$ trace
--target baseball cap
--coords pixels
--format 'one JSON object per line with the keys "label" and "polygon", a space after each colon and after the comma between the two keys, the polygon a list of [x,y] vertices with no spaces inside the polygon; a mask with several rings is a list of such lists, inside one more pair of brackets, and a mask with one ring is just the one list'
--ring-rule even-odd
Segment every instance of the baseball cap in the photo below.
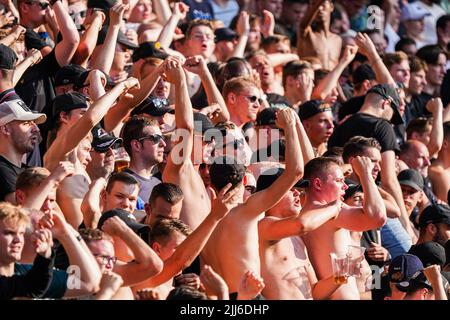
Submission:
{"label": "baseball cap", "polygon": [[402,9],[401,17],[401,21],[412,20],[419,20],[427,16],[431,15],[431,13],[420,5],[421,4],[415,3],[410,3],[405,6]]}
{"label": "baseball cap", "polygon": [[134,63],[140,59],[151,57],[152,57],[164,60],[165,59],[169,56],[169,54],[162,50],[159,42],[148,41],[150,42],[145,42],[140,44],[138,49],[137,49],[133,52],[132,59]]}
{"label": "baseball cap", "polygon": [[352,76],[353,85],[360,84],[365,80],[376,80],[376,76],[375,73],[370,65],[366,64],[362,64],[359,66],[353,71]]}
{"label": "baseball cap", "polygon": [[0,44],[0,69],[3,69],[10,70],[14,69],[17,61],[17,56],[13,50],[7,46]]}
{"label": "baseball cap", "polygon": [[[261,173],[257,180],[257,185],[256,192],[261,191],[266,189],[272,185],[281,175],[284,171],[284,169],[282,168],[271,168]],[[309,181],[304,179],[300,179],[293,187],[298,188],[305,188],[309,186]]]}
{"label": "baseball cap", "polygon": [[432,241],[428,241],[423,243],[414,245],[408,252],[418,257],[422,262],[425,267],[436,264],[442,267],[445,265],[446,258],[445,249],[443,246],[436,242]]}
{"label": "baseball cap", "polygon": [[[119,30],[117,38],[117,43],[121,44],[130,49],[134,50],[139,48],[139,46],[134,43],[130,42],[124,33],[120,30]],[[107,34],[108,26],[106,25],[100,30],[98,34],[97,45],[100,45],[104,43]]]}
{"label": "baseball cap", "polygon": [[255,124],[257,126],[269,125],[271,126],[275,125],[276,119],[276,114],[278,110],[277,108],[267,108],[262,110],[262,111],[258,113]]}
{"label": "baseball cap", "polygon": [[298,113],[301,120],[306,120],[321,112],[332,111],[332,110],[331,106],[327,103],[326,103],[321,100],[310,100],[300,105]]}
{"label": "baseball cap", "polygon": [[435,204],[429,206],[425,208],[419,218],[419,227],[425,227],[431,223],[444,223],[450,225],[450,207],[445,204]]}
{"label": "baseball cap", "polygon": [[238,36],[238,34],[234,31],[232,29],[228,28],[224,27],[226,28],[219,28],[215,30],[215,42],[217,43],[221,41],[231,41],[237,38]]}
{"label": "baseball cap", "polygon": [[113,148],[118,144],[122,143],[122,139],[114,136],[113,134],[110,134],[103,129],[100,125],[96,125],[91,131],[93,135],[92,147],[96,152],[101,153],[108,152],[109,148]]}
{"label": "baseball cap", "polygon": [[194,132],[200,133],[204,134],[207,131],[215,128],[213,124],[209,118],[205,115],[201,113],[197,112],[195,112],[193,117],[194,119]]}
{"label": "baseball cap", "polygon": [[75,109],[84,108],[88,108],[86,97],[82,94],[78,92],[72,92],[56,96],[53,101],[52,105],[53,109],[53,116],[55,117],[61,112],[67,112]]}
{"label": "baseball cap", "polygon": [[423,265],[421,261],[417,256],[410,254],[403,254],[394,258],[389,265],[388,276],[389,281],[393,282],[398,283],[411,279],[413,275],[420,271],[424,269]]}
{"label": "baseball cap", "polygon": [[417,170],[411,169],[407,169],[400,172],[397,177],[400,184],[401,185],[405,185],[411,187],[417,191],[423,191],[424,185],[423,177],[421,175]]}
{"label": "baseball cap", "polygon": [[394,112],[393,117],[392,115],[391,123],[395,125],[402,124],[403,124],[403,120],[400,114],[399,108],[400,104],[400,99],[397,90],[393,86],[386,84],[378,84],[369,89],[367,93],[367,94],[374,93],[375,93],[379,95],[385,99],[390,99],[391,101],[391,107],[393,108]]}
{"label": "baseball cap", "polygon": [[0,126],[6,125],[12,121],[16,120],[21,121],[33,121],[37,124],[41,124],[45,122],[47,118],[45,114],[41,113],[36,113],[32,111],[28,107],[25,102],[20,99],[16,99],[12,100],[6,101],[0,104]]}
{"label": "baseball cap", "polygon": [[137,222],[137,221],[133,214],[126,211],[122,209],[117,208],[104,212],[99,219],[98,224],[98,229],[102,230],[101,229],[106,220],[112,217],[116,216],[126,223],[125,224],[137,234],[141,236],[141,237],[150,231],[150,226]]}
{"label": "baseball cap", "polygon": [[430,283],[427,279],[423,271],[417,271],[411,278],[407,280],[396,283],[396,286],[399,291],[404,292],[413,292],[421,288],[425,288],[432,289],[432,287]]}
{"label": "baseball cap", "polygon": [[107,11],[114,6],[117,1],[118,0],[88,0],[87,5],[88,8],[92,8],[92,9],[96,8],[97,9],[101,9],[105,11]]}
{"label": "baseball cap", "polygon": [[70,64],[63,67],[56,72],[55,77],[55,86],[58,86],[70,84],[75,84],[82,74],[88,71],[84,68],[76,64]]}
{"label": "baseball cap", "polygon": [[131,115],[142,114],[142,113],[147,114],[154,117],[158,117],[162,116],[167,113],[174,113],[174,109],[169,107],[169,99],[163,99],[153,96],[149,96],[137,107],[132,111]]}
{"label": "baseball cap", "polygon": [[344,200],[346,200],[351,197],[357,192],[362,192],[363,190],[361,185],[349,179],[345,179],[345,182],[348,187],[345,191]]}

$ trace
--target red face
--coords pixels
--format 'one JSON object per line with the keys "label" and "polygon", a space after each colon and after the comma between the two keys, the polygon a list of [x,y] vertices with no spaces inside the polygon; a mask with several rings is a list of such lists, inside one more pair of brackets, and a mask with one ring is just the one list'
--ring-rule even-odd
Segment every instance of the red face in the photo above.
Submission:
{"label": "red face", "polygon": [[331,111],[326,111],[317,114],[310,118],[304,121],[305,129],[314,147],[316,147],[321,144],[327,142],[334,130],[333,116]]}
{"label": "red face", "polygon": [[339,199],[343,200],[345,194],[345,190],[349,187],[345,183],[345,178],[341,169],[338,165],[332,165],[328,170],[324,178],[313,178],[313,186],[320,193],[321,199],[329,203]]}

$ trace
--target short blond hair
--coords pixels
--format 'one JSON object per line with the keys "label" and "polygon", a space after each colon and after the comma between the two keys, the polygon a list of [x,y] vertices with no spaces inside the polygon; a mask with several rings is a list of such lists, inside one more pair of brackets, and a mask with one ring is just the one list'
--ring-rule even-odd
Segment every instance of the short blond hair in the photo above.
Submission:
{"label": "short blond hair", "polygon": [[238,78],[233,78],[226,82],[223,89],[223,96],[226,102],[227,100],[228,94],[232,92],[233,93],[237,95],[239,95],[245,88],[249,87],[253,87],[258,88],[258,86],[256,82],[255,82],[251,79],[247,77],[236,77]]}
{"label": "short blond hair", "polygon": [[7,202],[0,202],[0,221],[1,221],[5,224],[13,226],[16,226],[20,224],[28,225],[30,220],[26,210]]}

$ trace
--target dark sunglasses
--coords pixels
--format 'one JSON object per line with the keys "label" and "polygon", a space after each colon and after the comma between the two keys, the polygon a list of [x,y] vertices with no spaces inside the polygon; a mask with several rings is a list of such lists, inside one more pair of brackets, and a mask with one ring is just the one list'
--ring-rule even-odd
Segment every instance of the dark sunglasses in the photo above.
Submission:
{"label": "dark sunglasses", "polygon": [[235,140],[230,142],[223,145],[223,148],[228,145],[233,144],[234,151],[235,150],[237,150],[242,148],[245,144],[245,140],[243,139],[235,139]]}
{"label": "dark sunglasses", "polygon": [[35,4],[39,5],[43,11],[49,7],[49,3],[45,2],[30,1],[32,2],[27,2],[25,3],[31,5]]}
{"label": "dark sunglasses", "polygon": [[169,106],[170,103],[168,99],[164,98],[158,98],[155,97],[151,98],[151,105],[152,103],[154,107],[159,109],[162,108]]}
{"label": "dark sunglasses", "polygon": [[142,141],[147,139],[151,141],[153,142],[151,143],[157,144],[161,142],[165,138],[162,135],[158,134],[152,134],[154,135],[150,135],[139,138],[138,141]]}
{"label": "dark sunglasses", "polygon": [[248,102],[255,103],[257,100],[260,105],[264,102],[263,101],[262,99],[257,97],[258,96],[246,96],[246,98],[250,101]]}

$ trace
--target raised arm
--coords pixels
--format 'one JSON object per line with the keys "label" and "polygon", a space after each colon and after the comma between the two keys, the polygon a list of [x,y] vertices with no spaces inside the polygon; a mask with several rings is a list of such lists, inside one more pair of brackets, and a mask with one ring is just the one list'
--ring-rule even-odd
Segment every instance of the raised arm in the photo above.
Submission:
{"label": "raised arm", "polygon": [[319,10],[319,8],[326,0],[312,0],[309,5],[308,9],[299,26],[299,35],[303,35],[308,28],[310,28],[310,27],[316,16]]}
{"label": "raised arm", "polygon": [[380,187],[378,187],[378,189],[386,207],[386,209],[387,217],[392,218],[399,218],[401,215],[400,209],[395,200],[394,197]]}
{"label": "raised arm", "polygon": [[153,250],[132,230],[118,217],[116,216],[107,219],[102,227],[102,230],[111,235],[120,238],[132,252],[135,259],[131,262],[125,264],[117,263],[113,270],[123,278],[123,286],[129,286],[140,282],[161,272],[163,268],[163,263]]}
{"label": "raised arm", "polygon": [[329,220],[334,218],[339,212],[342,206],[342,204],[339,200],[315,209],[303,209],[299,215],[282,219],[270,216],[261,220],[258,225],[260,239],[265,241],[280,240],[284,238],[295,236],[302,236],[309,232],[318,228]]}
{"label": "raised arm", "polygon": [[363,208],[344,206],[335,220],[338,227],[354,231],[364,231],[378,228],[384,225],[387,219],[385,206],[371,173],[372,171],[373,165],[369,158],[356,156],[358,157],[353,158],[351,163],[354,171],[359,177],[364,193]]}
{"label": "raised arm", "polygon": [[316,99],[323,100],[327,97],[338,84],[339,79],[342,73],[345,69],[352,61],[356,55],[358,47],[354,45],[347,45],[344,51],[343,55],[334,69],[325,76],[314,88],[312,94],[312,99]]}
{"label": "raised arm", "polygon": [[294,111],[287,107],[286,109],[280,110],[277,115],[277,126],[284,130],[286,142],[286,165],[285,170],[281,176],[268,188],[256,193],[249,197],[247,201],[244,205],[246,207],[245,211],[253,215],[258,215],[272,207],[280,201],[287,191],[291,189],[294,185],[303,175],[304,165],[295,125],[295,118]]}
{"label": "raised arm", "polygon": [[53,5],[54,15],[55,13],[56,21],[58,22],[59,30],[62,36],[61,42],[57,43],[55,47],[55,56],[58,63],[61,67],[66,65],[70,63],[80,42],[80,38],[76,27],[74,23],[66,9],[62,1],[56,1]]}
{"label": "raised arm", "polygon": [[16,66],[14,71],[13,80],[13,84],[14,86],[18,83],[22,76],[28,68],[36,64],[42,59],[42,55],[40,51],[34,48],[27,52],[27,55],[25,59],[18,64]]}
{"label": "raised arm", "polygon": [[171,44],[179,21],[185,19],[186,16],[189,10],[189,6],[182,2],[175,3],[173,13],[167,21],[158,37],[157,41],[161,43],[161,47],[166,48],[170,47]]}
{"label": "raised arm", "polygon": [[117,39],[118,35],[121,25],[123,17],[124,11],[129,6],[118,2],[111,8],[109,12],[110,16],[110,22],[105,39],[103,43],[101,51],[97,54],[95,54],[91,62],[92,68],[98,69],[102,71],[106,74],[109,74],[113,61],[115,53],[115,49],[117,44]]}
{"label": "raised arm", "polygon": [[395,87],[397,86],[389,71],[383,62],[382,58],[379,55],[370,37],[366,34],[358,33],[355,40],[360,52],[368,58],[370,66],[372,67],[375,73],[377,82],[381,84],[389,84]]}
{"label": "raised arm", "polygon": [[245,50],[247,43],[250,30],[249,15],[246,11],[241,11],[237,22],[236,29],[237,33],[239,36],[237,43],[234,50],[231,57],[235,57],[244,58]]}
{"label": "raised arm", "polygon": [[222,121],[229,121],[230,117],[225,101],[221,93],[217,87],[204,59],[200,56],[196,56],[192,57],[189,57],[184,64],[184,68],[188,71],[198,75],[202,82],[203,87],[205,90],[209,105],[216,104],[220,106],[220,112],[219,116],[216,120],[217,122]]}
{"label": "raised arm", "polygon": [[297,132],[298,137],[298,141],[300,142],[301,151],[303,159],[303,163],[305,164],[307,163],[314,158],[315,158],[314,150],[308,136],[300,119],[297,113],[293,113],[295,114],[295,124]]}
{"label": "raised arm", "polygon": [[441,98],[433,98],[427,103],[426,107],[433,115],[432,129],[430,135],[430,140],[427,146],[430,156],[437,154],[440,150],[442,146],[444,137],[443,126],[443,104]]}
{"label": "raised arm", "polygon": [[172,13],[169,4],[167,0],[154,0],[153,3],[155,13],[157,17],[159,23],[163,25],[168,21],[171,16]]}
{"label": "raised arm", "polygon": [[92,21],[85,21],[84,25],[88,26],[86,31],[81,35],[80,42],[78,46],[75,54],[72,61],[74,63],[86,67],[89,59],[93,52],[97,44],[98,34],[102,28],[103,23],[105,20],[105,14],[101,11],[94,11],[92,17]]}

